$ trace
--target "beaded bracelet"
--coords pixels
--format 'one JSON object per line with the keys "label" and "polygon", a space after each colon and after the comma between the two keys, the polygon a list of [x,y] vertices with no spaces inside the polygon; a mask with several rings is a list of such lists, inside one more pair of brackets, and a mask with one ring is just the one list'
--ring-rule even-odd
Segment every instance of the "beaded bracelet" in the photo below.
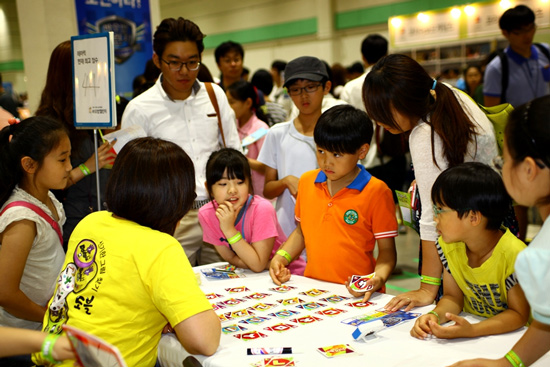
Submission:
{"label": "beaded bracelet", "polygon": [[440,324],[440,318],[437,312],[436,312],[432,310],[433,311],[430,311],[426,314],[432,314],[436,316],[437,318],[437,322],[439,326]]}
{"label": "beaded bracelet", "polygon": [[53,358],[53,350],[56,340],[61,336],[58,334],[48,334],[44,340],[42,345],[42,349],[41,350],[44,357],[48,362],[56,364],[58,361]]}
{"label": "beaded bracelet", "polygon": [[425,275],[421,275],[421,283],[423,283],[433,285],[441,285],[441,280],[440,278],[432,277]]}
{"label": "beaded bracelet", "polygon": [[236,243],[242,239],[242,236],[240,232],[237,233],[237,234],[227,239],[228,243],[231,245],[235,244]]}
{"label": "beaded bracelet", "polygon": [[290,264],[292,260],[292,258],[288,252],[282,249],[280,249],[275,253],[285,258],[288,262]]}
{"label": "beaded bracelet", "polygon": [[525,365],[519,356],[512,350],[511,350],[506,354],[505,358],[510,362],[513,367],[525,367]]}
{"label": "beaded bracelet", "polygon": [[84,164],[80,164],[79,167],[82,172],[85,175],[83,176],[87,176],[92,173],[91,172],[88,167]]}

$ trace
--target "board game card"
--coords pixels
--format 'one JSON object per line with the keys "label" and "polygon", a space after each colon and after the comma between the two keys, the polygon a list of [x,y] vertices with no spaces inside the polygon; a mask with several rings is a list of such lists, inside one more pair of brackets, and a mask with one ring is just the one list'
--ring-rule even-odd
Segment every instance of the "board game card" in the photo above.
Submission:
{"label": "board game card", "polygon": [[252,367],[292,367],[296,366],[293,358],[291,357],[273,357],[271,358],[265,358],[257,362],[251,364]]}
{"label": "board game card", "polygon": [[221,302],[220,303],[226,306],[230,306],[231,307],[239,305],[241,303],[246,302],[246,301],[242,299],[231,298]]}
{"label": "board game card", "polygon": [[237,332],[241,331],[245,331],[248,329],[243,326],[235,324],[231,325],[229,325],[225,327],[221,327],[223,328],[221,329],[224,334],[228,334]]}
{"label": "board game card", "polygon": [[208,300],[219,298],[221,298],[224,296],[216,293],[210,293],[205,295]]}
{"label": "board game card", "polygon": [[305,303],[297,305],[296,307],[300,309],[308,310],[313,310],[321,307],[325,307],[326,305],[321,303],[313,302],[308,302],[310,303]]}
{"label": "board game card", "polygon": [[295,315],[299,314],[300,312],[292,310],[288,310],[284,309],[283,310],[277,311],[278,312],[268,314],[268,316],[271,316],[282,319],[286,319]]}
{"label": "board game card", "polygon": [[239,287],[225,288],[226,291],[231,294],[234,293],[240,293],[248,291],[250,291],[251,290],[247,287],[245,286],[241,286]]}
{"label": "board game card", "polygon": [[254,340],[256,339],[268,337],[268,335],[255,331],[250,331],[250,332],[233,335],[235,338],[247,341],[248,340]]}
{"label": "board game card", "polygon": [[290,321],[304,325],[306,324],[310,324],[318,321],[322,321],[324,319],[313,316],[303,316],[305,317],[300,317],[295,319],[291,319]]}
{"label": "board game card", "polygon": [[340,309],[334,308],[331,308],[323,310],[317,311],[316,312],[316,313],[322,315],[331,317],[339,315],[347,312],[347,311]]}
{"label": "board game card", "polygon": [[327,296],[329,297],[319,299],[319,301],[321,301],[333,303],[338,303],[345,300],[349,299],[349,297],[341,296],[334,294],[335,295]]}
{"label": "board game card", "polygon": [[355,291],[361,293],[366,292],[372,289],[372,285],[367,285],[367,281],[373,277],[375,276],[375,272],[372,273],[367,275],[354,275],[351,277],[350,284],[350,288]]}
{"label": "board game card", "polygon": [[277,300],[277,302],[278,302],[285,306],[299,304],[304,303],[306,302],[296,297],[294,298],[285,299]]}
{"label": "board game card", "polygon": [[338,356],[348,355],[356,352],[355,351],[349,344],[337,344],[339,345],[335,345],[317,348],[318,351],[326,357],[328,358],[332,358]]}
{"label": "board game card", "polygon": [[350,307],[357,308],[363,308],[371,306],[376,305],[376,303],[368,301],[369,302],[365,302],[357,301],[359,302],[346,303],[345,305]]}
{"label": "board game card", "polygon": [[292,290],[296,289],[296,287],[286,285],[282,285],[277,287],[271,288],[269,288],[269,290],[280,293],[285,293]]}
{"label": "board game card", "polygon": [[259,303],[255,305],[250,307],[249,310],[254,311],[267,311],[278,306],[275,304],[263,303]]}
{"label": "board game card", "polygon": [[241,310],[230,312],[225,313],[224,315],[228,320],[231,319],[241,318],[250,316],[254,316],[254,313],[248,310],[244,309],[242,310]]}
{"label": "board game card", "polygon": [[271,295],[272,294],[264,293],[254,293],[247,296],[245,296],[242,298],[257,300],[265,298]]}
{"label": "board game card", "polygon": [[264,322],[270,320],[270,318],[268,317],[264,317],[255,316],[239,321],[239,323],[256,325]]}
{"label": "board game card", "polygon": [[329,292],[325,290],[314,289],[310,289],[310,290],[303,292],[298,293],[301,295],[304,295],[312,297],[316,297],[324,293],[325,293]]}
{"label": "board game card", "polygon": [[277,332],[282,332],[290,330],[297,327],[298,326],[286,323],[282,323],[278,324],[263,328],[265,329],[265,330]]}

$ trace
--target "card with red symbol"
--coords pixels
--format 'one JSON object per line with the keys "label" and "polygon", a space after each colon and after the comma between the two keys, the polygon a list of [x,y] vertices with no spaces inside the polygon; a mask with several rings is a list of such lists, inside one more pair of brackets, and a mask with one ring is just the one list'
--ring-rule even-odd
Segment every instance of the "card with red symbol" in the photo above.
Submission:
{"label": "card with red symbol", "polygon": [[270,296],[270,294],[264,293],[254,293],[247,296],[244,296],[243,298],[255,300],[263,299],[264,298]]}
{"label": "card with red symbol", "polygon": [[326,293],[329,291],[316,289],[312,289],[304,292],[301,292],[298,294],[303,295],[304,295],[312,297],[316,297],[319,296],[324,293]]}
{"label": "card with red symbol", "polygon": [[268,289],[275,292],[283,293],[296,289],[296,287],[286,285],[282,285],[277,287],[271,288]]}
{"label": "card with red symbol", "polygon": [[294,298],[285,299],[277,300],[277,302],[278,302],[285,306],[291,305],[295,305],[303,303],[305,303],[306,302],[296,297]]}
{"label": "card with red symbol", "polygon": [[248,340],[253,340],[267,337],[268,335],[255,331],[250,331],[252,332],[243,333],[235,335],[233,335],[235,338],[247,341]]}
{"label": "card with red symbol", "polygon": [[226,320],[233,319],[241,318],[245,317],[252,316],[255,314],[245,309],[242,309],[244,310],[240,310],[226,313],[223,315],[228,319]]}
{"label": "card with red symbol", "polygon": [[268,317],[262,317],[255,316],[239,321],[239,323],[247,324],[251,324],[256,325],[264,322],[270,320],[270,318]]}
{"label": "card with red symbol", "polygon": [[293,358],[291,357],[273,357],[271,358],[265,358],[255,363],[251,364],[252,367],[291,367],[296,366]]}
{"label": "card with red symbol", "polygon": [[310,311],[321,307],[325,307],[325,304],[314,302],[310,302],[308,303],[300,304],[296,306],[297,308],[306,310]]}
{"label": "card with red symbol", "polygon": [[317,350],[326,357],[330,358],[338,356],[348,355],[356,352],[355,351],[349,344],[338,344],[340,345],[335,345],[323,347],[318,348]]}
{"label": "card with red symbol", "polygon": [[278,312],[268,314],[268,316],[271,316],[276,317],[282,319],[286,319],[290,317],[292,317],[300,313],[297,311],[282,309],[284,310],[276,311]]}
{"label": "card with red symbol", "polygon": [[226,308],[225,304],[223,302],[220,302],[212,304],[212,309],[216,311],[217,310]]}
{"label": "card with red symbol", "polygon": [[250,307],[249,310],[254,311],[267,311],[278,306],[275,304],[263,303],[259,303],[255,305]]}
{"label": "card with red symbol", "polygon": [[345,300],[349,299],[349,297],[340,296],[335,294],[328,297],[319,299],[319,301],[321,301],[333,303],[338,303]]}
{"label": "card with red symbol", "polygon": [[304,325],[306,324],[310,324],[318,321],[322,321],[322,319],[314,316],[307,316],[298,318],[294,319],[291,319],[290,321]]}
{"label": "card with red symbol", "polygon": [[350,307],[357,308],[363,308],[371,306],[376,305],[376,303],[368,301],[369,302],[363,302],[357,301],[359,302],[346,303],[345,305]]}
{"label": "card with red symbol", "polygon": [[226,306],[230,306],[231,307],[236,306],[241,303],[246,302],[246,301],[242,299],[231,298],[229,299],[218,303],[221,304],[222,304]]}
{"label": "card with red symbol", "polygon": [[234,293],[240,293],[244,292],[249,291],[251,290],[249,288],[245,286],[240,286],[242,287],[225,288],[226,291],[231,294]]}
{"label": "card with red symbol", "polygon": [[331,317],[336,316],[343,313],[347,312],[347,311],[340,309],[334,308],[330,308],[324,310],[316,311],[316,313],[322,315]]}
{"label": "card with red symbol", "polygon": [[372,285],[367,285],[367,281],[375,276],[375,272],[372,273],[367,275],[354,275],[351,277],[350,284],[350,288],[355,291],[361,293],[366,292],[372,289]]}
{"label": "card with red symbol", "polygon": [[216,293],[210,293],[205,295],[208,300],[210,300],[223,297],[224,296]]}
{"label": "card with red symbol", "polygon": [[248,329],[243,326],[238,325],[236,324],[232,324],[234,325],[229,325],[221,329],[224,334],[228,334],[237,332],[241,331],[245,331]]}
{"label": "card with red symbol", "polygon": [[265,330],[277,332],[282,332],[290,330],[297,327],[298,326],[286,323],[281,323],[267,327],[264,328]]}

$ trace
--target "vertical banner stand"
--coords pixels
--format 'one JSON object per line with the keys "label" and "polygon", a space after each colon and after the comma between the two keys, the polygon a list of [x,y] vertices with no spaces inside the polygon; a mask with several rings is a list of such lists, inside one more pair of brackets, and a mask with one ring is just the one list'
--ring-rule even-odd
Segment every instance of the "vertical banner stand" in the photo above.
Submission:
{"label": "vertical banner stand", "polygon": [[116,104],[114,64],[114,32],[109,32],[98,33],[71,37],[74,109],[74,124],[77,129],[93,129],[96,173],[97,210],[101,210],[101,200],[98,149],[98,129],[116,127]]}

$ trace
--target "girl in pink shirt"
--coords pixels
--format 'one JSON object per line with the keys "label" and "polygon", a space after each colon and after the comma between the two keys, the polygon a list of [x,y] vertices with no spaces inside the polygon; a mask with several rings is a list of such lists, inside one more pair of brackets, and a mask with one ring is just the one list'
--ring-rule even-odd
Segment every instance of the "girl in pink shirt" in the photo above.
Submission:
{"label": "girl in pink shirt", "polygon": [[[199,211],[199,221],[203,230],[203,241],[214,245],[220,256],[231,264],[241,268],[248,268],[255,272],[261,272],[269,267],[270,260],[286,238],[277,220],[275,210],[271,202],[255,194],[251,184],[251,173],[248,160],[243,154],[233,149],[225,148],[211,154],[206,166],[206,187],[212,201],[202,207]],[[297,258],[290,264],[289,269],[292,274],[302,275],[305,267],[305,261],[301,258]]]}

